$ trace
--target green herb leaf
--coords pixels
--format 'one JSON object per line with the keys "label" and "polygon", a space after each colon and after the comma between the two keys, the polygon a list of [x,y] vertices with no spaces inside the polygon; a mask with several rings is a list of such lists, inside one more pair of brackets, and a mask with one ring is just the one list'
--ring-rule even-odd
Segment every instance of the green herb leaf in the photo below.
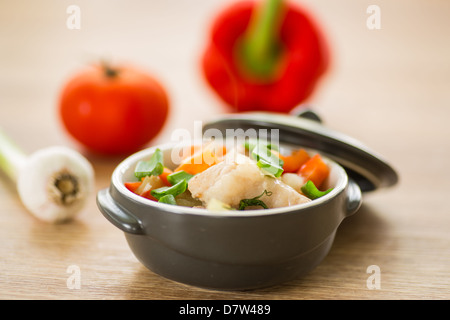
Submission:
{"label": "green herb leaf", "polygon": [[320,191],[311,180],[308,180],[301,188],[301,190],[308,198],[313,199],[313,200],[321,197],[327,194],[333,190],[333,188],[331,188],[325,191]]}
{"label": "green herb leaf", "polygon": [[175,197],[180,194],[186,191],[187,187],[187,181],[184,179],[182,180],[176,184],[170,187],[162,187],[151,191],[151,195],[158,199],[158,200],[167,195],[171,195]]}
{"label": "green herb leaf", "polygon": [[149,161],[139,161],[137,165],[136,166],[135,171],[134,173],[137,178],[140,179],[146,176],[158,176],[162,174],[164,169],[163,158],[163,157],[162,153],[160,149],[156,149]]}
{"label": "green herb leaf", "polygon": [[264,209],[268,209],[267,205],[262,201],[257,199],[242,199],[240,202],[240,204],[238,210],[243,210],[247,207],[252,206],[260,206],[264,208]]}
{"label": "green herb leaf", "polygon": [[274,144],[267,143],[260,141],[257,139],[248,139],[250,140],[245,140],[244,144],[244,148],[250,151],[252,151],[256,145],[266,146],[269,150],[273,150],[278,151],[279,149],[277,145],[272,145]]}
{"label": "green herb leaf", "polygon": [[284,170],[283,169],[283,168],[275,164],[266,162],[266,161],[261,159],[257,161],[257,166],[266,172],[275,177],[280,177]]}
{"label": "green herb leaf", "polygon": [[256,160],[259,167],[271,175],[276,177],[280,177],[283,172],[283,166],[284,162],[276,155],[271,152],[271,148],[266,144],[261,143],[254,146],[251,152],[252,158]]}
{"label": "green herb leaf", "polygon": [[190,182],[188,181],[194,176],[182,170],[173,173],[167,176],[167,180],[168,180],[170,184],[174,185],[183,180],[186,180],[186,182]]}
{"label": "green herb leaf", "polygon": [[254,198],[248,199],[242,199],[240,202],[238,210],[243,210],[247,207],[252,206],[260,206],[264,208],[264,209],[268,209],[267,205],[261,200],[258,199],[261,198],[265,193],[267,196],[271,196],[272,194],[273,193],[266,190],[264,190],[262,194]]}
{"label": "green herb leaf", "polygon": [[161,197],[158,202],[163,203],[174,205],[177,205],[175,198],[172,194],[168,194],[166,195]]}

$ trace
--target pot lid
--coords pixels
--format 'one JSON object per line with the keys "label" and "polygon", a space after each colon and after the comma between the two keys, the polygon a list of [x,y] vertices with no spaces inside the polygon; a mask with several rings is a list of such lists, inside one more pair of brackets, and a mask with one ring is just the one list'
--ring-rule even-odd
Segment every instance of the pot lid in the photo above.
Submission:
{"label": "pot lid", "polygon": [[350,178],[354,180],[364,192],[395,185],[398,181],[398,176],[395,170],[379,155],[357,140],[342,133],[330,129],[323,125],[319,115],[308,109],[304,109],[299,113],[294,115],[263,112],[234,113],[222,115],[217,119],[206,123],[203,127],[203,132],[209,129],[217,129],[225,136],[227,130],[241,129],[245,131],[249,129],[255,129],[257,133],[259,129],[268,129],[261,132],[267,132],[271,129],[278,129],[280,143],[300,146],[317,150],[324,155],[343,166]]}

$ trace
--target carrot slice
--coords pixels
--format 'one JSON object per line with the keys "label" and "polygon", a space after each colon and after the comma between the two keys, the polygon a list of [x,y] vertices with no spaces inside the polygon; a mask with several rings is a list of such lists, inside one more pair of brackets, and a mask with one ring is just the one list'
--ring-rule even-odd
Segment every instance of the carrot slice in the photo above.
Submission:
{"label": "carrot slice", "polygon": [[140,181],[136,182],[125,182],[124,184],[127,189],[134,193],[136,193],[136,190],[141,186],[142,182],[143,181]]}
{"label": "carrot slice", "polygon": [[283,167],[284,173],[296,173],[304,163],[306,163],[310,158],[310,157],[306,150],[302,149],[300,149],[292,151],[290,155],[284,155],[275,150],[271,150],[271,152],[277,156],[282,160],[283,160]]}
{"label": "carrot slice", "polygon": [[319,154],[316,154],[305,163],[301,167],[298,171],[298,174],[303,177],[306,181],[310,180],[314,183],[317,188],[321,188],[320,187],[329,174],[330,170],[327,165]]}
{"label": "carrot slice", "polygon": [[211,143],[205,146],[201,149],[196,152],[190,157],[186,158],[174,171],[175,172],[182,170],[190,174],[194,175],[202,172],[221,161],[223,157],[226,153],[226,146],[218,146]]}
{"label": "carrot slice", "polygon": [[150,200],[154,201],[158,201],[158,199],[157,199],[151,195],[151,190],[148,190],[139,195]]}
{"label": "carrot slice", "polygon": [[[175,172],[180,171],[184,171],[190,174],[194,175],[200,173],[204,171],[210,167],[209,165],[203,162],[202,154],[198,157],[192,157],[188,159],[179,165],[174,171]],[[195,159],[199,159],[200,160],[195,160]]]}
{"label": "carrot slice", "polygon": [[137,181],[139,182],[128,182],[124,183],[125,187],[132,192],[148,199],[156,201],[158,200],[152,196],[150,192],[152,191],[150,190],[148,190],[142,193],[143,194],[139,194],[135,191],[142,185],[142,181]]}
{"label": "carrot slice", "polygon": [[283,168],[285,173],[294,173],[298,171],[304,163],[305,164],[310,158],[310,157],[306,150],[302,149],[297,149],[299,150],[294,150],[290,155],[286,156],[282,156],[282,158],[281,158],[284,162]]}
{"label": "carrot slice", "polygon": [[160,176],[146,176],[141,179],[141,181],[131,182],[125,182],[124,184],[127,189],[136,194],[143,197],[155,201],[159,201],[151,195],[151,190],[157,188],[165,186],[164,181]]}
{"label": "carrot slice", "polygon": [[171,186],[170,182],[167,179],[168,176],[173,173],[173,171],[166,167],[164,167],[163,172],[161,175],[159,175],[160,178],[166,186]]}

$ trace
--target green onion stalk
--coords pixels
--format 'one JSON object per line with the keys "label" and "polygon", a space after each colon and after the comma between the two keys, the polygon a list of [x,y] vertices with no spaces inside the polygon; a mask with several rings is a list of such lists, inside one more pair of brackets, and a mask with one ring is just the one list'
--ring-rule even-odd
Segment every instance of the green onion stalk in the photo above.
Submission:
{"label": "green onion stalk", "polygon": [[30,155],[24,153],[0,128],[0,167],[5,174],[16,186],[20,199],[27,210],[39,219],[51,223],[59,223],[71,220],[84,208],[87,199],[93,189],[94,171],[88,160],[76,151],[63,146],[53,146],[39,150]]}
{"label": "green onion stalk", "polygon": [[[188,186],[188,181],[194,176],[184,171],[181,171],[170,174],[167,178],[169,182],[173,186],[167,186],[152,190],[151,191],[151,195],[156,198],[159,202],[174,205],[176,205],[175,197],[185,192]],[[164,165],[163,156],[162,152],[158,147],[155,151],[151,158],[147,161],[142,160],[137,163],[134,174],[136,178],[141,179],[147,176],[158,176],[163,173]]]}

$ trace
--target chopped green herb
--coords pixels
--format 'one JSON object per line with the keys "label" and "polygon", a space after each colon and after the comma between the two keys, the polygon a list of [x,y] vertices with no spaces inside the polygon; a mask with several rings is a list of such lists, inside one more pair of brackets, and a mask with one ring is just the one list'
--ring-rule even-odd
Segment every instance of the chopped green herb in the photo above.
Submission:
{"label": "chopped green herb", "polygon": [[167,195],[171,195],[175,197],[180,194],[186,191],[187,187],[187,183],[185,179],[182,180],[176,184],[170,187],[162,187],[151,191],[151,195],[158,199],[158,200]]}
{"label": "chopped green herb", "polygon": [[259,145],[263,145],[267,147],[269,150],[273,150],[278,151],[279,149],[277,145],[274,145],[269,143],[265,143],[256,139],[252,139],[248,140],[245,140],[244,144],[244,148],[250,151],[252,151],[255,146],[259,144]]}
{"label": "chopped green herb", "polygon": [[316,199],[321,197],[327,194],[333,190],[333,188],[331,188],[325,191],[320,191],[311,180],[309,180],[301,187],[301,191],[309,198],[312,199]]}
{"label": "chopped green herb", "polygon": [[254,146],[251,152],[252,158],[256,160],[259,167],[271,175],[276,177],[280,177],[283,172],[283,166],[284,162],[278,156],[271,152],[271,150],[267,144],[260,143]]}
{"label": "chopped green herb", "polygon": [[175,198],[172,194],[168,194],[166,195],[161,197],[158,202],[174,205],[177,205]]}
{"label": "chopped green herb", "polygon": [[266,172],[276,177],[280,177],[283,172],[283,168],[279,166],[272,163],[269,163],[262,159],[261,159],[257,161],[257,166]]}
{"label": "chopped green herb", "polygon": [[134,173],[137,178],[140,179],[146,176],[158,176],[162,174],[164,169],[163,161],[163,157],[162,153],[160,149],[156,149],[149,161],[139,161],[137,165],[136,166],[135,171]]}
{"label": "chopped green herb", "polygon": [[265,193],[267,196],[271,196],[272,194],[273,193],[266,190],[264,190],[264,192],[260,195],[254,198],[248,199],[242,199],[240,202],[238,210],[243,210],[247,207],[252,206],[260,206],[264,208],[264,209],[268,209],[267,205],[261,200],[258,198],[261,198]]}
{"label": "chopped green herb", "polygon": [[167,179],[170,184],[174,185],[183,180],[186,180],[186,182],[190,182],[188,181],[194,176],[182,170],[173,173],[167,176]]}

